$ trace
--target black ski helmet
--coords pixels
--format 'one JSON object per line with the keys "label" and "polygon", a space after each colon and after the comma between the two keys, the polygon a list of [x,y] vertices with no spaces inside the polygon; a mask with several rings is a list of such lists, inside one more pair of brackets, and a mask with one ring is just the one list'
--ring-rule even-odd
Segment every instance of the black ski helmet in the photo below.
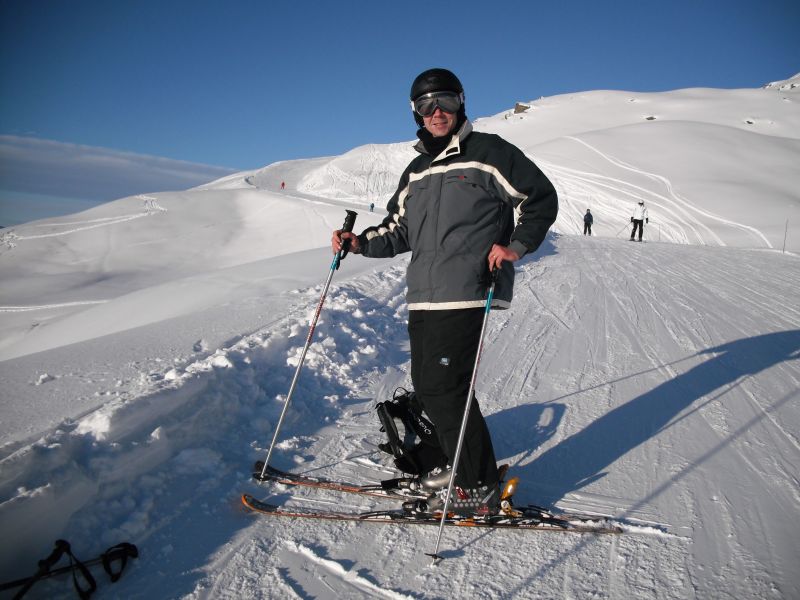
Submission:
{"label": "black ski helmet", "polygon": [[410,97],[412,101],[424,94],[440,91],[449,91],[457,93],[464,93],[463,87],[457,76],[447,69],[439,68],[435,68],[424,71],[417,76],[411,86]]}
{"label": "black ski helmet", "polygon": [[[463,94],[464,90],[462,84],[455,74],[448,70],[443,68],[433,68],[420,73],[415,79],[412,84],[410,92],[410,100],[412,101],[425,94],[440,91],[449,91]],[[424,123],[422,118],[412,109],[415,121],[419,127],[423,127]],[[459,121],[465,119],[465,109],[463,105],[459,110]]]}

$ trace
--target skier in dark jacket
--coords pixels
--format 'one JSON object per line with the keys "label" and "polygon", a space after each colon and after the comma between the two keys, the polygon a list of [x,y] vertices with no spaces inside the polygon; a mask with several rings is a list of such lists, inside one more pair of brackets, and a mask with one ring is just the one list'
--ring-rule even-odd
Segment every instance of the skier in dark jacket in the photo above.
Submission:
{"label": "skier in dark jacket", "polygon": [[591,230],[593,222],[593,216],[588,208],[583,218],[584,222],[584,229],[583,234],[591,236]]}
{"label": "skier in dark jacket", "polygon": [[[419,141],[414,148],[420,153],[403,172],[397,190],[387,204],[388,215],[379,226],[368,228],[358,235],[335,230],[332,240],[333,251],[340,250],[343,237],[351,240],[351,252],[379,258],[412,251],[407,276],[412,381],[421,405],[435,427],[440,444],[452,465],[480,338],[491,269],[498,272],[493,307],[508,308],[512,299],[515,261],[538,248],[558,213],[557,193],[549,180],[524,153],[498,136],[474,131],[465,111],[463,86],[451,71],[436,68],[423,72],[413,82],[410,95]],[[497,510],[499,477],[492,442],[484,419],[474,397],[455,480],[457,488],[450,505],[455,512],[478,514]],[[423,487],[432,491],[427,510],[441,508],[441,489],[449,484],[449,471],[445,469],[422,478]]]}

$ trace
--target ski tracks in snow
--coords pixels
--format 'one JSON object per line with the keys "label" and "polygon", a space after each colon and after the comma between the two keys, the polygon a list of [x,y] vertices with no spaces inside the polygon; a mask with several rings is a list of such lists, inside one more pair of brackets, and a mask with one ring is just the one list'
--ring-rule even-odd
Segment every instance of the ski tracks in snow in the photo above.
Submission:
{"label": "ski tracks in snow", "polygon": [[[624,173],[624,177],[613,177],[593,172],[566,167],[540,159],[536,160],[556,182],[563,199],[572,204],[580,203],[592,208],[596,214],[603,213],[605,223],[613,223],[615,218],[621,222],[626,222],[635,204],[644,200],[650,208],[651,226],[646,228],[648,240],[660,239],[663,234],[664,240],[684,244],[691,243],[727,245],[717,231],[722,227],[743,230],[761,246],[768,248],[773,247],[765,235],[757,228],[725,218],[700,208],[677,192],[668,177],[636,167],[606,153],[582,139],[572,136],[564,136],[569,140],[581,145]],[[569,220],[569,231],[581,231],[583,210],[577,208],[568,213],[562,212],[559,218]],[[626,225],[619,231],[606,230],[602,235],[617,237],[630,227]],[[648,181],[654,183],[656,187],[643,185]],[[642,184],[633,183],[638,179],[642,180]],[[654,229],[658,231],[657,237],[653,233]],[[597,223],[602,228],[608,225]],[[715,224],[714,229],[708,224]]]}
{"label": "ski tracks in snow", "polygon": [[[337,598],[355,598],[362,597],[366,599],[377,598],[383,598],[387,600],[411,600],[414,596],[407,595],[384,589],[380,586],[355,572],[352,567],[348,569],[339,562],[322,557],[309,547],[286,540],[284,544],[286,551],[294,556],[287,561],[291,564],[300,559],[311,566],[302,566],[303,570],[313,570],[320,587],[317,593],[304,586],[301,592],[301,597],[310,593],[314,596]],[[288,574],[292,576],[295,569],[299,565],[288,568]]]}
{"label": "ski tracks in snow", "polygon": [[82,306],[103,304],[109,301],[105,300],[96,300],[94,301],[79,301],[55,304],[31,306],[0,306],[0,313],[5,312],[26,312],[38,310],[56,309],[65,308],[70,308],[78,306]]}
{"label": "ski tracks in snow", "polygon": [[[221,497],[235,498],[250,485],[249,467],[256,458],[262,458],[287,391],[322,285],[285,294],[275,308],[278,318],[264,325],[263,329],[185,363],[169,365],[158,378],[149,373],[150,387],[136,397],[113,400],[75,422],[65,423],[32,444],[13,449],[2,460],[3,475],[0,515],[4,533],[12,536],[19,526],[26,541],[0,558],[8,565],[20,560],[20,569],[32,561],[56,530],[78,547],[115,544],[124,538],[155,545],[163,551],[141,562],[178,560],[193,550],[180,540],[179,530],[197,520],[226,519]],[[371,387],[384,361],[403,362],[395,341],[404,325],[403,266],[394,266],[355,281],[332,287],[317,327],[275,457],[296,466],[315,459],[319,425],[348,421],[348,407]],[[328,463],[342,460],[336,448],[331,448]],[[366,578],[349,582],[364,588]],[[257,486],[249,492],[263,493]],[[363,442],[363,433],[354,441]]]}
{"label": "ski tracks in snow", "polygon": [[[3,461],[6,524],[41,519],[41,538],[57,530],[79,547],[108,546],[127,538],[146,547],[137,567],[115,585],[120,596],[307,598],[317,596],[415,598],[421,589],[446,598],[457,580],[461,596],[539,598],[542,590],[562,590],[563,597],[666,598],[707,597],[738,568],[756,581],[750,591],[764,592],[771,556],[747,556],[747,537],[763,535],[756,526],[734,519],[744,511],[736,486],[713,468],[715,458],[728,451],[745,452],[765,436],[775,444],[774,460],[750,460],[747,481],[775,493],[777,514],[798,500],[770,481],[791,478],[799,458],[787,401],[780,405],[776,391],[788,381],[798,383],[797,363],[775,363],[783,373],[771,379],[751,373],[700,393],[693,389],[708,377],[691,376],[698,368],[714,380],[728,371],[703,366],[723,359],[737,364],[757,361],[763,346],[747,345],[753,354],[725,350],[725,344],[763,334],[752,314],[768,314],[777,332],[800,328],[798,309],[787,300],[800,285],[797,269],[769,271],[774,255],[763,253],[761,260],[738,261],[738,250],[701,248],[660,244],[634,244],[609,239],[560,237],[539,257],[519,264],[515,303],[509,311],[492,312],[477,393],[495,439],[499,459],[510,461],[522,479],[520,498],[553,498],[565,508],[623,518],[637,535],[603,538],[505,532],[446,531],[446,569],[426,570],[424,552],[434,539],[429,529],[248,518],[236,502],[239,493],[273,494],[279,503],[365,508],[380,501],[252,483],[248,469],[253,460],[264,457],[322,286],[284,294],[263,329],[166,371],[143,396],[111,403],[75,423],[66,423],[33,446],[19,449]],[[381,439],[371,397],[408,381],[405,341],[404,261],[333,286],[324,308],[275,455],[276,466],[301,472],[347,478],[384,477],[386,460],[374,448]],[[503,581],[488,578],[473,564],[496,564],[503,555]],[[173,582],[154,581],[147,574],[160,570],[184,573]],[[658,407],[683,394],[689,399],[668,414]],[[752,524],[760,522],[753,510],[763,498],[750,496]],[[721,489],[711,500],[703,495],[709,486]],[[733,507],[727,512],[716,509],[721,498]],[[722,548],[717,556],[705,549],[715,544]],[[629,408],[648,401],[643,413]],[[203,524],[192,537],[182,534]],[[771,281],[773,296],[762,292]]]}
{"label": "ski tracks in snow", "polygon": [[[739,258],[743,250],[719,250],[660,244],[643,245],[598,238],[565,237],[558,240],[556,255],[520,265],[515,303],[503,318],[505,324],[491,328],[485,363],[510,366],[493,374],[483,367],[486,396],[501,399],[502,407],[534,403],[554,409],[560,421],[517,438],[524,412],[519,408],[488,416],[499,445],[522,475],[522,491],[534,490],[567,508],[610,514],[634,522],[667,522],[679,538],[621,538],[608,559],[626,566],[609,572],[611,596],[704,597],[724,581],[750,574],[758,595],[768,593],[771,565],[785,563],[793,530],[781,532],[780,515],[800,508],[796,485],[799,455],[797,413],[787,409],[800,387],[797,358],[800,311],[790,300],[800,288],[800,275],[793,259],[766,252]],[[743,482],[725,476],[725,459],[745,466]],[[726,490],[727,511],[720,508],[721,494],[710,492],[711,500],[693,492],[698,488]],[[580,597],[567,570],[565,596]],[[751,555],[754,546],[770,549],[769,554]],[[673,513],[666,507],[686,505],[685,513]],[[652,489],[641,488],[641,481],[658,481]],[[776,518],[765,518],[763,508],[768,504]],[[709,544],[721,544],[719,553],[709,552]],[[762,499],[751,490],[769,490]],[[528,411],[534,418],[544,412]]]}
{"label": "ski tracks in snow", "polygon": [[14,247],[18,242],[64,236],[88,230],[111,226],[150,216],[167,211],[167,209],[160,206],[155,198],[149,197],[145,201],[145,211],[82,221],[61,222],[57,221],[39,224],[24,225],[25,230],[48,229],[52,230],[44,233],[37,233],[33,232],[20,235],[13,230],[3,233],[0,242],[8,247]]}

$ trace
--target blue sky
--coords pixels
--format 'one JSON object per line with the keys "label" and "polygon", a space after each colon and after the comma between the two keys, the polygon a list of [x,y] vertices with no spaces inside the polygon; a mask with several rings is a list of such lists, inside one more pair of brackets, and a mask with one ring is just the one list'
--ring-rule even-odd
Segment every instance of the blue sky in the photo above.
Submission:
{"label": "blue sky", "polygon": [[[499,113],[520,100],[593,89],[659,91],[689,87],[756,87],[800,72],[800,4],[797,0],[585,1],[492,3],[467,1],[425,3],[380,1],[297,2],[236,0],[0,0],[0,135],[10,148],[22,137],[63,143],[65,156],[75,148],[91,147],[237,170],[257,168],[279,160],[340,154],[365,143],[387,143],[413,139],[415,128],[407,101],[410,82],[422,69],[440,65],[454,70],[465,84],[468,114],[474,118]],[[0,189],[26,187],[8,165],[0,171]],[[52,194],[31,185],[19,192]]]}

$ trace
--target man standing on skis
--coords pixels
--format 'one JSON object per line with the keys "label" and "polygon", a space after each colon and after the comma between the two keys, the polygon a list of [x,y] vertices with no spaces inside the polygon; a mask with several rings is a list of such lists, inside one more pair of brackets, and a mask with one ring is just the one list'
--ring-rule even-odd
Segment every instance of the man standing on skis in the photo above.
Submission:
{"label": "man standing on skis", "polygon": [[[507,308],[512,300],[515,261],[538,248],[558,213],[557,193],[549,180],[523,152],[498,136],[474,131],[465,111],[464,90],[458,78],[447,69],[435,68],[421,73],[412,84],[410,98],[419,140],[415,147],[419,154],[406,168],[387,206],[388,215],[379,226],[366,228],[360,235],[336,230],[331,241],[334,252],[338,252],[345,238],[350,240],[350,252],[378,259],[412,251],[407,276],[412,382],[423,409],[435,426],[440,444],[452,465],[479,343],[491,273],[496,270],[496,288],[492,307]],[[496,511],[499,503],[499,477],[491,438],[484,419],[473,396],[450,508],[459,514],[484,514]],[[451,474],[447,468],[422,478],[421,485],[431,493],[425,509],[432,512],[441,508]]]}

